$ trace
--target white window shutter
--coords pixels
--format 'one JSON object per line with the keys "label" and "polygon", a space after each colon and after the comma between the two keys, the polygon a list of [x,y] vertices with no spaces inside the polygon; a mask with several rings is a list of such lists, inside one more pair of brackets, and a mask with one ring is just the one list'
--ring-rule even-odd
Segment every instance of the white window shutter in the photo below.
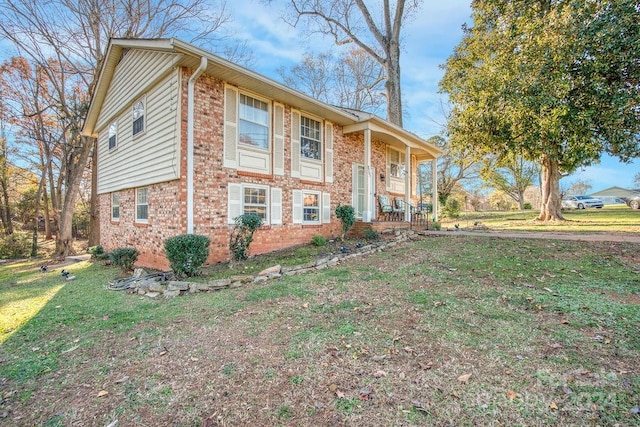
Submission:
{"label": "white window shutter", "polygon": [[333,126],[330,122],[326,122],[324,135],[325,137],[325,181],[329,183],[333,183],[333,155],[334,151],[333,146]]}
{"label": "white window shutter", "polygon": [[327,224],[331,222],[331,212],[330,193],[324,192],[322,194],[322,222]]}
{"label": "white window shutter", "polygon": [[235,224],[235,218],[243,214],[242,197],[242,185],[240,184],[228,183],[228,224]]}
{"label": "white window shutter", "polygon": [[293,190],[292,205],[292,222],[295,224],[301,224],[303,219],[303,192],[299,190]]}
{"label": "white window shutter", "polygon": [[300,112],[292,109],[291,112],[291,176],[298,178],[300,177],[300,153],[301,149],[300,144]]}
{"label": "white window shutter", "polygon": [[271,188],[271,225],[280,225],[283,223],[282,216],[282,189],[278,188]]}
{"label": "white window shutter", "polygon": [[224,154],[223,167],[237,168],[238,164],[237,157],[238,123],[238,90],[231,86],[225,86],[224,124]]}
{"label": "white window shutter", "polygon": [[274,175],[278,175],[280,176],[284,175],[284,105],[276,103],[274,105],[274,112],[273,116],[274,124],[273,128],[274,130],[273,146],[274,166]]}
{"label": "white window shutter", "polygon": [[390,168],[391,160],[391,151],[390,147],[387,146],[386,155],[386,175],[385,186],[388,191],[391,187],[390,183],[391,181],[391,166]]}

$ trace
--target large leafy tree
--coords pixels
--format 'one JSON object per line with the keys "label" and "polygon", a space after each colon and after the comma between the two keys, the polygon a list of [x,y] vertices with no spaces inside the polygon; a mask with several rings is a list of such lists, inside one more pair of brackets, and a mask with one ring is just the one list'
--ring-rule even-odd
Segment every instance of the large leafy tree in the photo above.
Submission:
{"label": "large leafy tree", "polygon": [[366,4],[364,0],[290,0],[293,25],[298,25],[301,20],[307,20],[309,31],[317,31],[332,36],[337,45],[353,43],[368,54],[384,68],[387,100],[387,117],[390,122],[402,126],[402,109],[400,63],[401,41],[401,29],[406,20],[418,9],[422,2],[418,0],[385,0],[380,4]]}
{"label": "large leafy tree", "polygon": [[[66,255],[72,252],[72,219],[85,169],[95,144],[95,140],[80,135],[91,92],[96,83],[97,73],[105,54],[109,39],[114,37],[147,38],[172,36],[178,34],[200,43],[220,41],[220,29],[228,18],[223,5],[217,6],[209,0],[54,0],[44,1],[22,0],[0,0],[0,37],[13,45],[16,54],[25,58],[31,68],[38,71],[37,75],[46,82],[48,99],[42,102],[49,117],[56,117],[55,132],[42,121],[37,133],[45,136],[51,148],[49,135],[56,134],[55,152],[60,161],[58,178],[49,177],[48,184],[59,183],[58,187],[51,191],[53,207],[59,211],[59,230],[56,239],[56,250],[59,255]],[[22,114],[28,122],[42,115],[45,110]],[[44,140],[35,135],[32,141],[35,146]],[[59,195],[57,202],[53,197],[54,193]],[[97,216],[94,208],[92,215]]]}
{"label": "large leafy tree", "polygon": [[527,160],[538,162],[541,166],[542,200],[539,221],[562,220],[559,184],[560,176],[597,161],[605,152],[628,162],[640,154],[640,2],[636,0],[475,0],[472,4],[474,25],[465,28],[465,36],[446,63],[441,89],[448,94],[453,107],[449,125],[451,145],[469,149],[475,156],[520,154]]}

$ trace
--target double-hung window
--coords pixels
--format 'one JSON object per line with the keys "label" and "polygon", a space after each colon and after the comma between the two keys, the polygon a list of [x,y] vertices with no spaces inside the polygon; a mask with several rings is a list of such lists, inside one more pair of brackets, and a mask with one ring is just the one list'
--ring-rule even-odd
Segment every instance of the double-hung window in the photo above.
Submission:
{"label": "double-hung window", "polygon": [[136,188],[136,222],[142,222],[144,223],[148,222],[148,187]]}
{"label": "double-hung window", "polygon": [[117,133],[118,127],[116,121],[109,126],[108,137],[108,146],[109,150],[116,148],[117,144]]}
{"label": "double-hung window", "polygon": [[391,177],[398,178],[404,178],[406,171],[405,169],[404,154],[394,149],[389,148],[389,153],[390,171]]}
{"label": "double-hung window", "polygon": [[317,160],[322,160],[321,151],[322,153],[321,132],[321,123],[318,121],[301,115],[300,122],[300,134],[301,156],[308,159]]}
{"label": "double-hung window", "polygon": [[321,216],[320,193],[318,192],[309,192],[303,191],[303,223],[320,223]]}
{"label": "double-hung window", "polygon": [[259,148],[269,150],[269,108],[267,103],[244,94],[240,94],[238,131],[239,133],[239,142]]}
{"label": "double-hung window", "polygon": [[119,204],[119,194],[118,192],[114,192],[112,193],[111,194],[111,217],[112,221],[119,221],[120,217]]}
{"label": "double-hung window", "polygon": [[243,188],[243,214],[254,214],[260,217],[263,223],[267,223],[268,221],[267,213],[268,209],[268,187],[256,187],[245,185]]}
{"label": "double-hung window", "polygon": [[133,128],[133,134],[134,136],[141,133],[145,130],[145,102],[144,98],[134,103],[132,110]]}

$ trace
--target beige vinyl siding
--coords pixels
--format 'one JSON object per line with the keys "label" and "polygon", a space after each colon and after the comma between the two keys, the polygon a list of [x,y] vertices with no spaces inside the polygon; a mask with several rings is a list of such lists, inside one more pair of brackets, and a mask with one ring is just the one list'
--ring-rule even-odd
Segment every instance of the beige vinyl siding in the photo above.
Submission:
{"label": "beige vinyl siding", "polygon": [[103,105],[95,128],[100,130],[117,115],[121,114],[123,109],[127,108],[151,87],[155,86],[157,82],[173,70],[175,62],[179,59],[180,55],[158,52],[139,50],[132,50],[125,55],[117,67]]}
{"label": "beige vinyl siding", "polygon": [[131,104],[117,116],[118,128],[118,145],[116,149],[108,151],[108,126],[99,131],[98,146],[99,160],[98,165],[99,185],[98,192],[102,193],[163,182],[179,178],[180,174],[179,161],[179,147],[180,135],[179,116],[180,112],[179,71],[175,70],[147,92],[137,94],[136,100],[144,96],[146,101],[145,116],[145,130],[136,136],[131,135],[133,122]]}

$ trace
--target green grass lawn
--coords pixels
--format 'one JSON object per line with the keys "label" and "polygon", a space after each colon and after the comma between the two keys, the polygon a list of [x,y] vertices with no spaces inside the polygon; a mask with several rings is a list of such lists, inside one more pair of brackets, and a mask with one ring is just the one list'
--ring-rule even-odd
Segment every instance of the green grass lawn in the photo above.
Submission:
{"label": "green grass lawn", "polygon": [[542,223],[534,221],[539,212],[533,210],[502,212],[462,212],[459,218],[451,219],[445,218],[441,221],[442,227],[452,227],[457,224],[462,227],[472,228],[474,223],[479,222],[490,229],[497,230],[548,232],[608,233],[640,233],[640,210],[633,210],[623,205],[611,205],[601,209],[567,210],[562,212],[567,221],[554,223]]}
{"label": "green grass lawn", "polygon": [[[88,262],[65,266],[78,278],[70,283],[61,279],[58,267],[43,275],[35,262],[0,266],[0,383],[2,390],[0,425],[70,426],[75,425],[165,425],[371,425],[469,425],[637,425],[640,390],[640,244],[507,239],[448,235],[427,237],[366,257],[349,260],[334,268],[235,289],[159,300],[105,289],[104,284],[120,274],[118,270]],[[292,260],[292,253],[280,253],[255,264]],[[302,261],[314,256],[303,248],[295,249]],[[235,267],[245,272],[253,268],[249,262]],[[217,277],[222,266],[208,272]]]}

